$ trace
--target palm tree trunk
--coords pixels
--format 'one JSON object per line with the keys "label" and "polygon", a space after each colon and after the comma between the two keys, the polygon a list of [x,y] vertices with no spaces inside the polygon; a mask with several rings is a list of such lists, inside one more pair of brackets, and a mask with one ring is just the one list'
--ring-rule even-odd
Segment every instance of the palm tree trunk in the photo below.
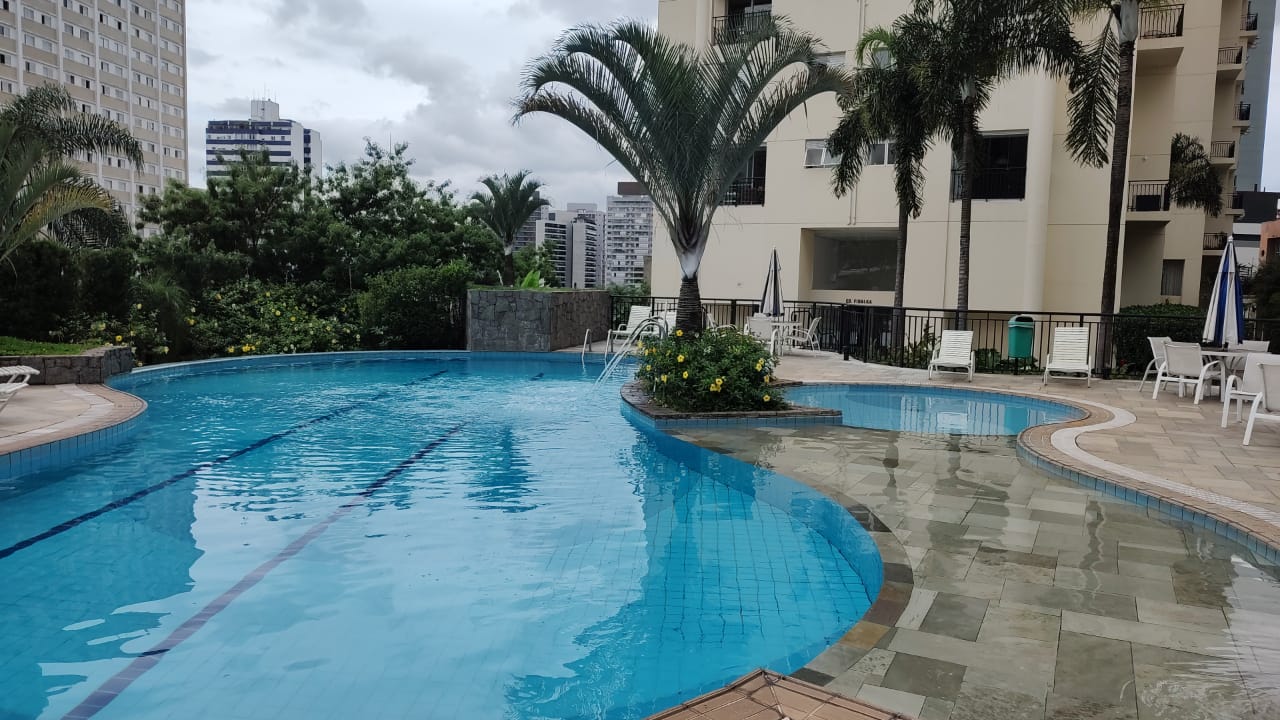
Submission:
{"label": "palm tree trunk", "polygon": [[904,338],[904,292],[906,251],[907,247],[909,214],[905,206],[900,201],[899,206],[897,250],[894,294],[893,347],[896,351],[902,347]]}
{"label": "palm tree trunk", "polygon": [[676,328],[687,333],[698,333],[703,329],[703,312],[701,303],[699,283],[696,274],[691,277],[682,277],[678,298],[676,321]]}
{"label": "palm tree trunk", "polygon": [[965,100],[962,143],[961,176],[961,210],[958,267],[958,279],[956,328],[962,330],[966,328],[969,299],[969,263],[971,232],[972,204],[977,148],[977,139],[976,120],[970,100]]}
{"label": "palm tree trunk", "polygon": [[1112,149],[1108,212],[1108,219],[1100,311],[1102,315],[1098,336],[1098,348],[1095,354],[1096,361],[1106,376],[1111,365],[1111,338],[1113,331],[1110,317],[1116,310],[1116,292],[1120,235],[1126,196],[1126,182],[1131,118],[1135,43],[1123,41],[1120,45],[1120,66],[1117,89],[1115,130]]}
{"label": "palm tree trunk", "polygon": [[504,284],[514,286],[518,284],[518,280],[515,276],[516,274],[514,260],[514,249],[513,243],[504,245],[503,275]]}

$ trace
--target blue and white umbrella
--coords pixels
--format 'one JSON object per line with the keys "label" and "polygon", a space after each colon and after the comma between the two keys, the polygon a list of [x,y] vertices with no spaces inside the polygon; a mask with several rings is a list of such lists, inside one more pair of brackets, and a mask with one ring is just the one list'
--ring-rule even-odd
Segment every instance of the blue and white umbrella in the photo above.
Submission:
{"label": "blue and white umbrella", "polygon": [[774,317],[778,317],[784,314],[782,293],[779,281],[780,267],[776,248],[772,253],[761,303],[761,313]]}
{"label": "blue and white umbrella", "polygon": [[1209,303],[1202,341],[1215,346],[1230,345],[1238,345],[1241,340],[1244,322],[1242,293],[1233,235],[1229,235],[1227,239]]}

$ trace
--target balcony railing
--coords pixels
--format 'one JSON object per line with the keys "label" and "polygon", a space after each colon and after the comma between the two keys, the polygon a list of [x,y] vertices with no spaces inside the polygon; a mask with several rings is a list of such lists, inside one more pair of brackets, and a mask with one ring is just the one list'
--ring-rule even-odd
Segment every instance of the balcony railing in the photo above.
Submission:
{"label": "balcony railing", "polygon": [[1244,194],[1240,191],[1235,191],[1225,196],[1224,200],[1226,204],[1226,207],[1232,210],[1244,210]]}
{"label": "balcony railing", "polygon": [[1251,103],[1242,103],[1237,104],[1236,111],[1236,120],[1246,122],[1251,120]]}
{"label": "balcony railing", "polygon": [[751,178],[746,178],[735,181],[726,192],[721,204],[730,206],[753,205],[764,205],[765,199],[765,188],[763,179]]}
{"label": "balcony railing", "polygon": [[[974,178],[972,200],[1023,200],[1026,195],[1026,167],[1010,167],[1008,168],[984,168],[978,170]],[[960,171],[954,169],[952,177],[952,201],[960,200],[962,176]]]}
{"label": "balcony railing", "polygon": [[1237,65],[1243,63],[1243,48],[1239,46],[1233,47],[1224,47],[1219,49],[1218,54],[1218,65]]}
{"label": "balcony railing", "polygon": [[767,12],[754,12],[750,13],[739,13],[713,18],[713,44],[730,44],[738,41],[743,37],[759,31],[771,22],[771,14]]}
{"label": "balcony railing", "polygon": [[1170,210],[1171,200],[1167,181],[1138,181],[1129,183],[1129,196],[1128,211],[1133,212],[1157,212]]}
{"label": "balcony railing", "polygon": [[1228,159],[1235,157],[1235,141],[1213,141],[1210,147],[1210,157],[1215,159],[1219,158]]}
{"label": "balcony railing", "polygon": [[1241,30],[1248,32],[1254,32],[1258,31],[1258,13],[1246,13],[1242,18],[1242,23]]}
{"label": "balcony railing", "polygon": [[1183,33],[1183,25],[1184,5],[1178,4],[1163,7],[1146,9],[1141,11],[1139,22],[1140,38],[1158,38],[1181,37]]}
{"label": "balcony railing", "polygon": [[1208,251],[1220,251],[1226,248],[1227,233],[1219,233],[1206,233],[1203,237],[1203,250]]}

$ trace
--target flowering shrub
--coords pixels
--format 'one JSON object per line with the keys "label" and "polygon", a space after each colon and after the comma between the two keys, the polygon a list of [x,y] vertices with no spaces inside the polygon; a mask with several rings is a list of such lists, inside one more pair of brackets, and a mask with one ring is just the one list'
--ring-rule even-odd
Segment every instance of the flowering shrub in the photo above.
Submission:
{"label": "flowering shrub", "polygon": [[201,357],[348,350],[358,348],[360,341],[359,330],[355,323],[356,310],[352,302],[323,297],[305,285],[273,285],[254,280],[244,280],[207,293],[184,321],[189,327],[194,354]]}
{"label": "flowering shrub", "polygon": [[103,316],[88,322],[88,328],[77,336],[79,340],[104,345],[130,346],[136,365],[160,363],[175,360],[170,355],[171,350],[169,339],[160,327],[156,310],[139,303],[130,306],[127,318],[122,321]]}
{"label": "flowering shrub", "polygon": [[772,386],[774,361],[764,343],[733,328],[722,328],[694,335],[677,331],[664,339],[644,343],[637,348],[640,363],[637,375],[657,403],[677,411],[696,412],[776,410],[785,406],[781,394]]}

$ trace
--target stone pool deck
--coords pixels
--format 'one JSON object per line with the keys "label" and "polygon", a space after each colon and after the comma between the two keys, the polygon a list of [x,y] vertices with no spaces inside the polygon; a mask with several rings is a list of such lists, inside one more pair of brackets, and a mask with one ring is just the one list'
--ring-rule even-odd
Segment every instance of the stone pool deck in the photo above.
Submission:
{"label": "stone pool deck", "polygon": [[137,416],[145,407],[145,403],[133,396],[101,385],[62,384],[58,385],[32,385],[22,390],[10,400],[0,413],[0,455],[21,451],[115,426]]}

